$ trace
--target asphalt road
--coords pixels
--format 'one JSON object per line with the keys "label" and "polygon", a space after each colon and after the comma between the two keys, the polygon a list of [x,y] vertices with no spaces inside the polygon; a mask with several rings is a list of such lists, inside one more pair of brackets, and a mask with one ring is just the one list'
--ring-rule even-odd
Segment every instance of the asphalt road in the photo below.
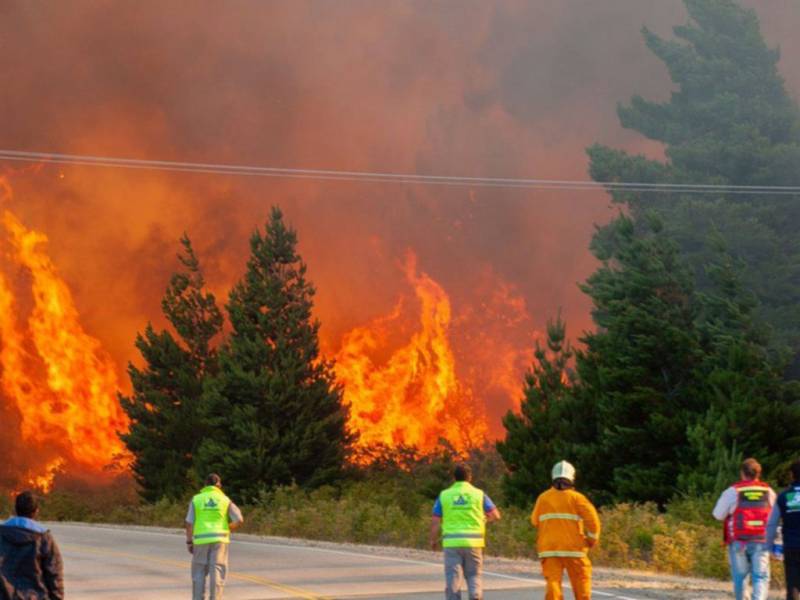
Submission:
{"label": "asphalt road", "polygon": [[[234,539],[230,551],[230,571],[225,593],[225,600],[268,600],[296,598],[315,599],[358,599],[437,600],[443,599],[443,569],[441,563],[403,559],[342,548],[315,547],[279,541],[251,539]],[[190,555],[186,552],[182,533],[67,524],[50,524],[64,557],[68,600],[166,600],[190,598]],[[484,576],[485,600],[540,600],[544,597],[542,579],[485,572]],[[614,590],[595,591],[594,598],[637,600]]]}

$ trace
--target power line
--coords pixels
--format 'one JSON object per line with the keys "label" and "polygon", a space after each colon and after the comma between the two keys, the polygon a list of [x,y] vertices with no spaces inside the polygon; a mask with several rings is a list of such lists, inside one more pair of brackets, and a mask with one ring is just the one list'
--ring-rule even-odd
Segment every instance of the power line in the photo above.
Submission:
{"label": "power line", "polygon": [[692,194],[780,195],[800,195],[800,186],[754,186],[711,184],[680,184],[637,182],[606,182],[520,178],[501,178],[412,174],[377,172],[290,168],[138,159],[131,158],[6,150],[0,150],[0,160],[102,167],[243,176],[274,177],[296,179],[396,184],[489,187],[552,190],[586,191],[650,192]]}

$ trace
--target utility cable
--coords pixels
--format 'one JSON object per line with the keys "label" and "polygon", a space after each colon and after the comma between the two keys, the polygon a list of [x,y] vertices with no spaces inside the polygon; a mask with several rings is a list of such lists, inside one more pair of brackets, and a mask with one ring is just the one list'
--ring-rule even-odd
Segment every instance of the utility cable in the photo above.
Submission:
{"label": "utility cable", "polygon": [[685,194],[785,195],[800,196],[800,186],[757,186],[714,184],[683,184],[636,182],[605,182],[570,180],[452,176],[379,172],[271,167],[245,165],[137,159],[131,158],[6,150],[0,149],[0,160],[148,170],[246,176],[272,177],[314,180],[425,185],[515,188],[550,190],[638,192],[651,192]]}

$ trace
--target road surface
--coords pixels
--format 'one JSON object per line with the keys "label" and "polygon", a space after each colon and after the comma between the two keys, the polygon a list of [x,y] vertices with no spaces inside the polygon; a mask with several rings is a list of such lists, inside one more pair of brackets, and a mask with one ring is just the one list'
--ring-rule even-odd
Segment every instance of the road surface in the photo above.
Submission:
{"label": "road surface", "polygon": [[[373,554],[350,547],[319,547],[279,540],[240,539],[232,541],[230,553],[231,565],[225,596],[226,600],[326,599],[397,600],[440,600],[443,596],[443,569],[440,563]],[[69,600],[164,600],[190,598],[189,556],[181,532],[54,523],[49,525],[58,542],[64,557],[67,592]],[[485,600],[540,600],[544,597],[542,580],[534,576],[527,577],[487,572],[484,576]],[[639,600],[621,591],[596,590],[594,596],[600,600]]]}

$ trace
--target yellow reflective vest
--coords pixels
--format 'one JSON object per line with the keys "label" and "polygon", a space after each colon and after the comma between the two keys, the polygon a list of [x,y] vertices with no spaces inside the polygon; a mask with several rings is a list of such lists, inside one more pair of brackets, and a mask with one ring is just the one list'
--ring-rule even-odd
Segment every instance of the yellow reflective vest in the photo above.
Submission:
{"label": "yellow reflective vest", "polygon": [[231,503],[230,499],[216,486],[207,486],[198,494],[194,496],[192,502],[194,510],[193,539],[193,545],[200,545],[216,543],[230,543],[230,532],[228,518],[228,509]]}
{"label": "yellow reflective vest", "polygon": [[466,547],[481,548],[485,547],[485,530],[486,518],[484,512],[484,492],[467,482],[456,482],[449,488],[441,492],[439,499],[442,507],[442,548],[462,548]]}
{"label": "yellow reflective vest", "polygon": [[538,529],[537,540],[537,551],[540,558],[555,557],[585,557],[588,550],[587,537],[599,542],[601,525],[595,507],[584,495],[572,489],[559,490],[554,487],[539,495],[531,516],[531,524]]}

